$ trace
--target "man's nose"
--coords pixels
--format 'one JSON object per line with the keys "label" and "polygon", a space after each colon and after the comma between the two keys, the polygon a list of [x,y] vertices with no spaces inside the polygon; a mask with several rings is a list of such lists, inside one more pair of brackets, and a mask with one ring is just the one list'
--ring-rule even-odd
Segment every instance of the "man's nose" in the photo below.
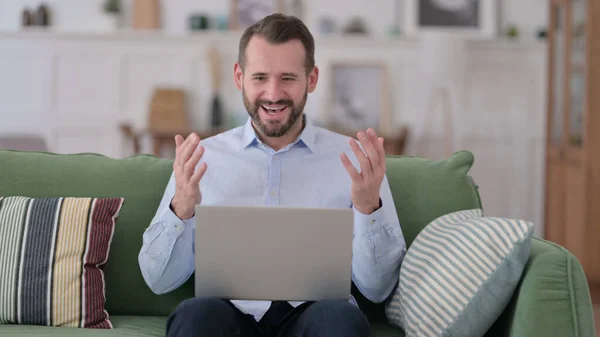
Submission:
{"label": "man's nose", "polygon": [[282,99],[283,99],[283,92],[280,84],[279,81],[270,81],[266,90],[265,94],[265,98],[270,101],[274,103]]}

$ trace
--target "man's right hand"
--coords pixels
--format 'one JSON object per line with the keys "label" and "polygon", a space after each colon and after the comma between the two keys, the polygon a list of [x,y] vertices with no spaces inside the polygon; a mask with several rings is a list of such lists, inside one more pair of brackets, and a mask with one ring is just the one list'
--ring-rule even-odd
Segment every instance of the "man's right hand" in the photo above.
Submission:
{"label": "man's right hand", "polygon": [[176,190],[173,198],[171,202],[172,209],[177,216],[183,220],[191,218],[194,214],[194,206],[201,203],[201,195],[199,183],[207,168],[206,163],[202,163],[198,169],[195,169],[204,152],[204,148],[198,145],[200,141],[200,137],[193,132],[185,141],[181,135],[175,135],[176,149],[176,153],[173,167],[176,183]]}

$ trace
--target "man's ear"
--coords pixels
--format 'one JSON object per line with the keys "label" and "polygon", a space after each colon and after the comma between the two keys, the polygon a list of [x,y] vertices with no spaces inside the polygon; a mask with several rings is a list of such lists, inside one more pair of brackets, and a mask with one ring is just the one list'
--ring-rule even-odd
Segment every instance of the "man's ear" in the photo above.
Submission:
{"label": "man's ear", "polygon": [[241,66],[237,61],[234,65],[234,80],[236,87],[240,90],[242,90],[243,76],[243,70]]}
{"label": "man's ear", "polygon": [[308,76],[308,92],[311,93],[315,90],[317,85],[319,74],[319,69],[316,65],[311,71]]}

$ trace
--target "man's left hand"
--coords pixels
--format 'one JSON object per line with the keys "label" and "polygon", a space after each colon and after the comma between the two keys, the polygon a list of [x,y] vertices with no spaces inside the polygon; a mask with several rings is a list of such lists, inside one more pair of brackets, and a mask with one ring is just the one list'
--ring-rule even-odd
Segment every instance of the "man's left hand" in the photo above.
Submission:
{"label": "man's left hand", "polygon": [[366,132],[361,131],[356,135],[363,148],[362,150],[355,139],[350,138],[350,145],[360,165],[360,173],[352,164],[345,153],[341,153],[341,160],[352,180],[351,195],[352,202],[356,210],[364,214],[370,214],[377,210],[380,206],[380,188],[386,172],[385,158],[385,154],[382,137],[378,137],[373,129],[369,128]]}

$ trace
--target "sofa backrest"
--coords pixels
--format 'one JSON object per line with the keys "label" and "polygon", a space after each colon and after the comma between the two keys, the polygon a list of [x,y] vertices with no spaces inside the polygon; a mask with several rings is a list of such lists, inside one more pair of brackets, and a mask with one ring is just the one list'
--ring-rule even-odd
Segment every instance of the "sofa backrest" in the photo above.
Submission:
{"label": "sofa backrest", "polygon": [[[182,300],[193,296],[193,276],[179,289],[164,295],[156,295],[151,292],[142,278],[137,259],[142,242],[142,235],[154,215],[172,171],[172,161],[147,155],[139,155],[123,159],[115,159],[95,154],[56,154],[40,152],[22,152],[10,150],[0,150],[0,196],[61,197],[124,197],[125,201],[117,221],[109,258],[105,270],[107,310],[112,315],[168,315]],[[471,152],[461,151],[444,161],[431,161],[417,157],[391,156],[387,157],[387,172],[398,214],[406,240],[409,245],[424,226],[437,217],[453,211],[481,207],[478,192],[467,173],[474,162]],[[353,288],[354,295],[372,320],[383,319],[383,304],[371,304]]]}

